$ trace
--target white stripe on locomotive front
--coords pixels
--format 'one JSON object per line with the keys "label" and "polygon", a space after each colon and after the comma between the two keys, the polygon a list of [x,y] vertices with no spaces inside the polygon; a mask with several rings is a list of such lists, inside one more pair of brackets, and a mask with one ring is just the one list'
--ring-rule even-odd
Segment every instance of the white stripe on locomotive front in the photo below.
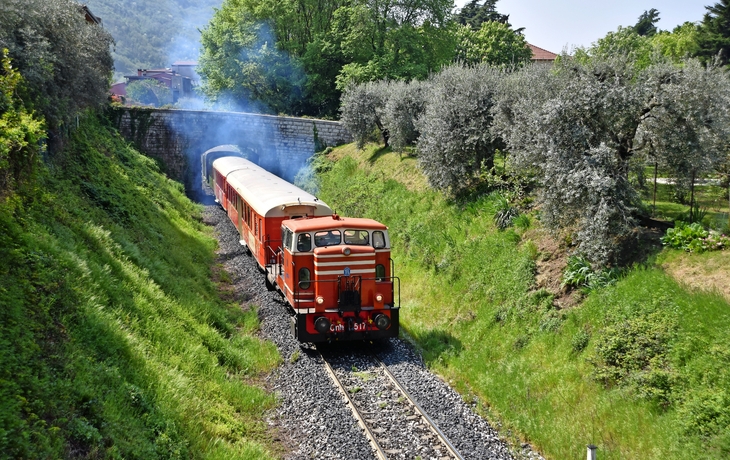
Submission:
{"label": "white stripe on locomotive front", "polygon": [[[319,271],[315,270],[315,274],[318,275],[343,275],[343,270],[331,271]],[[351,269],[350,274],[369,274],[374,276],[374,266],[373,269],[369,270],[352,270]]]}
{"label": "white stripe on locomotive front", "polygon": [[375,265],[375,260],[352,261],[328,262],[317,262],[316,259],[314,263],[315,267],[320,266],[324,267],[327,266],[355,265]]}

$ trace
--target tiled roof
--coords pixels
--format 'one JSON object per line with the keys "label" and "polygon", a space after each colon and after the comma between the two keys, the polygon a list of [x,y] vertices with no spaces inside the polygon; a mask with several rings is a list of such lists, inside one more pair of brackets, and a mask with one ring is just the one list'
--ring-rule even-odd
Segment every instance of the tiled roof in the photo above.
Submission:
{"label": "tiled roof", "polygon": [[557,58],[557,54],[551,52],[528,43],[528,45],[532,52],[532,61],[553,61]]}

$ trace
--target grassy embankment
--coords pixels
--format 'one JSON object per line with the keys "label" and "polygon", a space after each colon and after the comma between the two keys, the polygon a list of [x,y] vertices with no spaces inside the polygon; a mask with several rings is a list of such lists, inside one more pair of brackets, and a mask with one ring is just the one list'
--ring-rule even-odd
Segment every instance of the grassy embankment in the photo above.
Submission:
{"label": "grassy embankment", "polygon": [[338,160],[321,173],[321,197],[342,214],[380,219],[390,227],[397,273],[402,279],[402,326],[423,350],[427,363],[468,397],[476,397],[487,414],[503,423],[504,432],[530,442],[550,459],[584,459],[587,443],[597,444],[600,459],[640,458],[651,459],[722,458],[730,453],[730,308],[721,294],[689,290],[660,268],[682,255],[665,251],[657,261],[630,270],[617,284],[591,292],[577,307],[557,309],[549,292],[535,288],[536,262],[543,256],[532,239],[545,238],[533,215],[532,224],[499,232],[492,223],[497,199],[490,195],[460,206],[427,189],[413,158],[378,150],[373,145],[359,152],[351,145],[335,149],[327,158]]}
{"label": "grassy embankment", "polygon": [[261,342],[253,336],[258,320],[255,311],[242,312],[239,306],[223,301],[210,275],[214,272],[225,281],[226,274],[214,269],[215,242],[210,229],[200,221],[201,208],[185,198],[181,185],[165,178],[153,161],[137,153],[95,117],[85,117],[66,148],[24,193],[13,197],[0,206],[0,454],[0,458],[208,458],[215,459],[272,457],[272,444],[260,414],[276,401],[256,384],[257,376],[271,369],[280,359],[273,345]]}

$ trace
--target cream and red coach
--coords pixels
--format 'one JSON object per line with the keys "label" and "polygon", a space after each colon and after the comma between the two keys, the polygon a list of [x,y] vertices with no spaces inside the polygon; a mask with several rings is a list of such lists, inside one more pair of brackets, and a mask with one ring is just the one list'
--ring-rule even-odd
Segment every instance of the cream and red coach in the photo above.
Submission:
{"label": "cream and red coach", "polygon": [[394,276],[390,254],[390,242],[386,226],[372,219],[348,218],[333,215],[328,217],[288,220],[282,223],[282,249],[278,255],[275,270],[266,274],[268,282],[282,292],[294,310],[293,332],[300,341],[309,342],[338,340],[377,339],[397,336],[399,328],[399,304],[395,298],[395,284],[400,281]]}
{"label": "cream and red coach", "polygon": [[221,204],[240,233],[240,243],[249,249],[263,272],[265,266],[273,264],[280,246],[281,225],[284,220],[295,218],[331,215],[332,211],[326,204],[307,192],[282,179],[244,158],[232,156],[217,158],[212,164],[212,175],[211,180],[217,202]]}
{"label": "cream and red coach", "polygon": [[240,156],[226,156],[212,160],[212,168],[202,171],[215,193],[216,200],[223,207],[238,230],[241,244],[248,248],[265,274],[267,288],[280,291],[293,310],[292,326],[295,337],[301,342],[315,342],[339,340],[377,339],[397,336],[399,331],[399,303],[396,299],[398,278],[394,277],[387,226],[371,219],[345,218],[334,215],[329,206],[312,195]]}

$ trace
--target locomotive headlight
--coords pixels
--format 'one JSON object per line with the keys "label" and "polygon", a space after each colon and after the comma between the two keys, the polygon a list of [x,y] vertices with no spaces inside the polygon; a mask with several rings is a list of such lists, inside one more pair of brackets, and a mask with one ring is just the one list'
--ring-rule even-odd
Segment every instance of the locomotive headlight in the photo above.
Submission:
{"label": "locomotive headlight", "polygon": [[325,317],[317,317],[314,322],[314,326],[317,331],[322,334],[329,332],[331,325],[331,323],[329,319]]}
{"label": "locomotive headlight", "polygon": [[376,327],[380,330],[384,330],[388,329],[391,323],[391,321],[389,317],[383,314],[379,314],[375,316],[374,320]]}
{"label": "locomotive headlight", "polygon": [[383,295],[379,293],[377,295],[376,293],[375,300],[379,303],[383,301]]}
{"label": "locomotive headlight", "polygon": [[351,253],[351,249],[349,247],[345,247],[342,249],[342,253],[346,256],[349,256]]}
{"label": "locomotive headlight", "polygon": [[322,305],[324,302],[324,298],[322,296],[318,296],[316,299],[316,303],[319,305]]}

